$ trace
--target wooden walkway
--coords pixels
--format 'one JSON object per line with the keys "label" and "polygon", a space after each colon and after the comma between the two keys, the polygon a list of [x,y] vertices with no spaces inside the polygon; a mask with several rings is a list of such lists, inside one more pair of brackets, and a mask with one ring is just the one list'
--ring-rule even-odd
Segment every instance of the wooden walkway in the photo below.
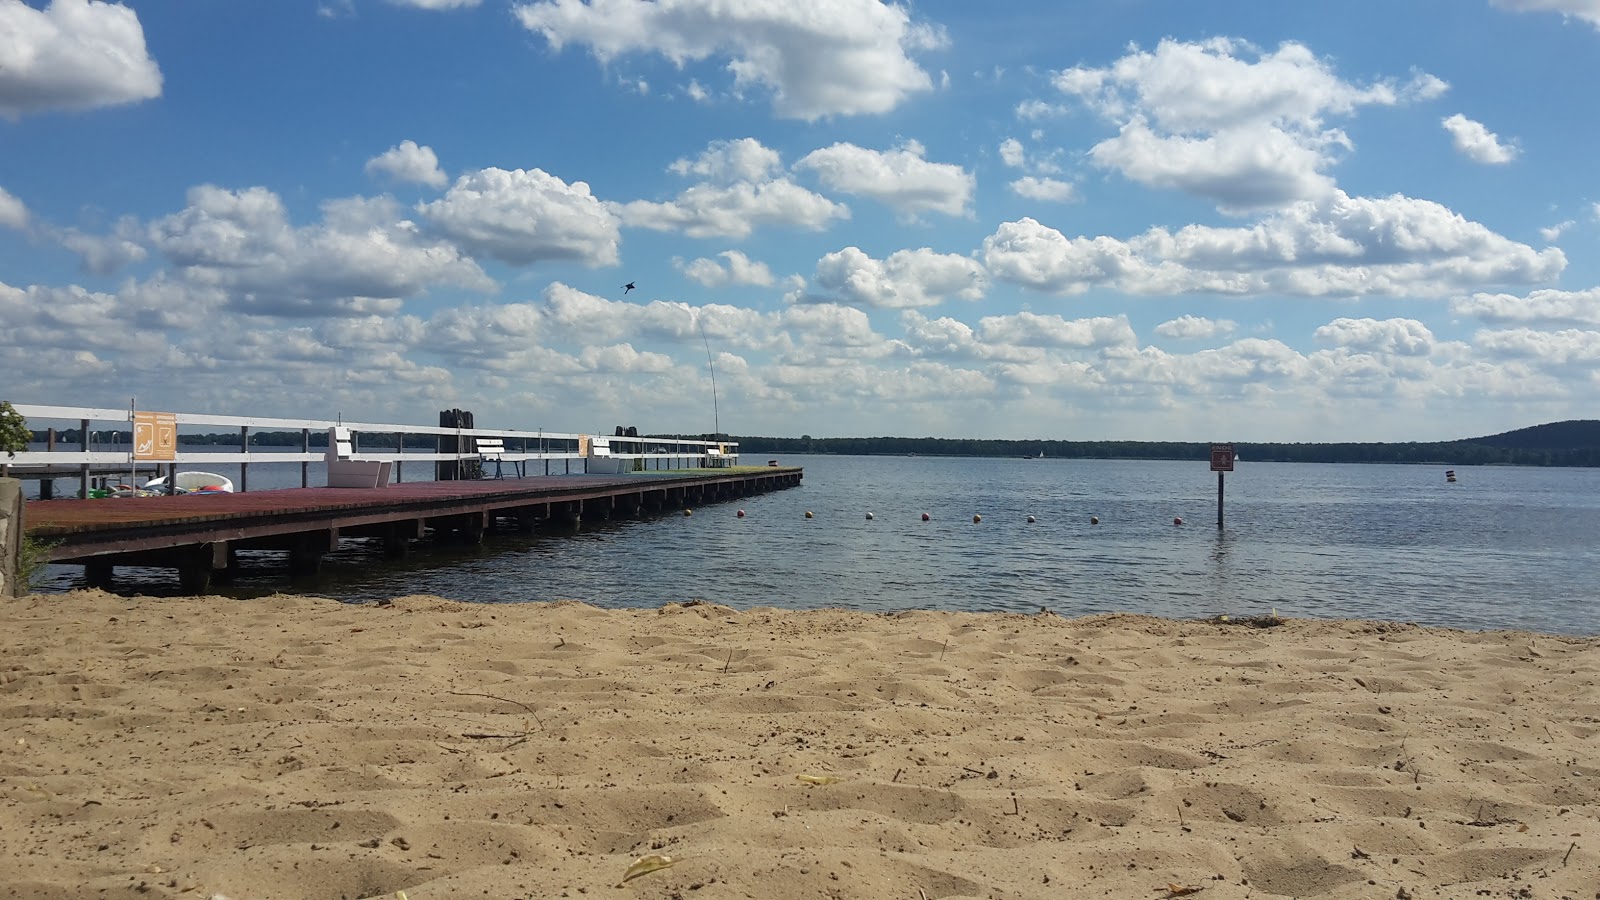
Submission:
{"label": "wooden walkway", "polygon": [[429,536],[477,543],[497,523],[529,531],[546,522],[575,524],[581,521],[664,512],[799,485],[804,473],[799,467],[747,467],[720,472],[653,472],[622,475],[557,475],[520,478],[400,483],[382,489],[304,488],[206,495],[88,500],[28,501],[24,514],[28,535],[52,546],[48,554],[51,562],[83,564],[90,584],[109,586],[116,565],[177,568],[181,585],[188,592],[206,591],[214,576],[226,580],[237,567],[235,555],[239,550],[286,550],[291,574],[315,572],[324,554],[336,549],[341,538],[380,538],[391,555],[404,554],[410,541]]}

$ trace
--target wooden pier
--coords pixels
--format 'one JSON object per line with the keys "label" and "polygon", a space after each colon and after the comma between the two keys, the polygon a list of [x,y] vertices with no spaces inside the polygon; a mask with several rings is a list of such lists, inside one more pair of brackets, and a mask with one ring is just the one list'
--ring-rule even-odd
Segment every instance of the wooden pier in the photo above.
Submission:
{"label": "wooden pier", "polygon": [[500,479],[412,482],[374,489],[316,487],[206,495],[28,501],[24,515],[29,536],[52,546],[47,555],[52,563],[83,564],[90,585],[109,587],[116,565],[176,568],[181,587],[192,594],[207,591],[213,579],[226,580],[236,571],[238,550],[286,551],[291,575],[316,572],[323,555],[336,549],[343,538],[380,539],[391,556],[405,553],[410,542],[427,536],[476,543],[493,527],[531,531],[543,523],[575,524],[582,521],[663,513],[798,485],[804,472],[798,467],[741,467],[709,472],[649,472],[618,475],[558,475]]}

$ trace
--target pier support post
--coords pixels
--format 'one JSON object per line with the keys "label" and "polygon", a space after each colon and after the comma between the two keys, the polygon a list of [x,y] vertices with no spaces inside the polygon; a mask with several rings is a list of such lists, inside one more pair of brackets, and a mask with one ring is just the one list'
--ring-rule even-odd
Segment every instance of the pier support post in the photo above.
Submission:
{"label": "pier support post", "polygon": [[324,531],[309,532],[298,536],[298,540],[290,547],[289,566],[291,576],[310,575],[319,573],[323,555],[337,549],[339,529],[328,529]]}
{"label": "pier support post", "polygon": [[90,559],[84,563],[84,577],[87,587],[108,590],[112,589],[114,578],[114,567],[109,561],[97,559]]}

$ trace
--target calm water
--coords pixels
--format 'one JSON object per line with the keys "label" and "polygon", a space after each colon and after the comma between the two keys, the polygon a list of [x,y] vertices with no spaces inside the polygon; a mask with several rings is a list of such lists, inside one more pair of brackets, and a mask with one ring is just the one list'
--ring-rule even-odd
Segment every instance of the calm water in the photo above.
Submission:
{"label": "calm water", "polygon": [[[841,606],[869,610],[920,608],[1037,612],[1042,606],[1067,616],[1125,610],[1180,618],[1277,612],[1291,616],[1383,618],[1470,628],[1522,628],[1559,633],[1600,634],[1600,469],[1458,468],[1459,483],[1446,484],[1442,467],[1244,463],[1227,480],[1227,528],[1215,528],[1216,477],[1198,462],[785,456],[780,461],[805,467],[804,486],[654,519],[585,525],[578,533],[491,537],[482,548],[425,547],[398,565],[357,541],[327,559],[324,574],[292,583],[292,590],[357,601],[421,592],[486,603],[573,598],[610,606],[647,606],[699,597],[741,608]],[[235,592],[247,597],[291,588],[278,557],[251,556]],[[172,575],[159,570],[118,570],[119,588],[157,593],[171,589]],[[251,467],[251,488],[299,485],[298,467]],[[77,587],[79,568],[52,569],[46,590]]]}

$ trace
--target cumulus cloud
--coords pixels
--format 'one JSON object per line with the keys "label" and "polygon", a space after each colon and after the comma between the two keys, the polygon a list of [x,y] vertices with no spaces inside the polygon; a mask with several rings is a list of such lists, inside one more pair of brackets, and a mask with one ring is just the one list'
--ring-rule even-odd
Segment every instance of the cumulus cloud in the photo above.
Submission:
{"label": "cumulus cloud", "polygon": [[1565,268],[1566,258],[1558,248],[1539,251],[1510,240],[1431,201],[1395,196],[1380,199],[1348,197],[1341,192],[1319,202],[1303,201],[1250,227],[1226,228],[1192,225],[1175,232],[1159,227],[1126,241],[1104,236],[1071,238],[1030,218],[1004,223],[984,242],[983,260],[993,277],[1055,294],[1077,294],[1101,286],[1138,294],[1158,295],[1197,292],[1242,296],[1272,294],[1300,296],[1443,295],[1489,283],[1535,283],[1554,279]]}
{"label": "cumulus cloud", "polygon": [[505,170],[491,167],[461,176],[440,199],[416,207],[439,230],[470,251],[516,265],[558,260],[575,261],[593,267],[618,263],[620,238],[617,217],[591,193],[586,182],[567,183],[541,170]]}
{"label": "cumulus cloud", "polygon": [[826,255],[817,263],[815,281],[818,286],[852,304],[876,308],[911,308],[937,305],[947,299],[980,300],[986,290],[987,278],[982,266],[970,258],[955,254],[940,254],[928,248],[897,251],[884,260],[873,259],[860,249],[852,246]]}
{"label": "cumulus cloud", "polygon": [[670,201],[658,202],[643,200],[614,204],[610,207],[625,225],[661,231],[678,231],[695,238],[718,237],[741,239],[749,236],[757,227],[779,225],[815,231],[825,228],[832,220],[849,218],[849,209],[780,176],[781,161],[777,153],[751,138],[728,142],[713,142],[698,158],[676,160],[669,169],[677,174],[705,178]]}
{"label": "cumulus cloud", "polygon": [[1573,220],[1565,220],[1554,225],[1540,228],[1539,233],[1542,239],[1548,242],[1553,242],[1557,240],[1569,229],[1576,224]]}
{"label": "cumulus cloud", "polygon": [[222,290],[232,308],[254,315],[315,316],[396,312],[402,300],[444,283],[483,291],[493,289],[494,283],[453,245],[425,235],[415,223],[404,219],[393,200],[353,198],[323,203],[323,222],[315,226],[294,227],[279,196],[260,186],[232,192],[209,184],[190,189],[186,209],[150,223],[146,239],[192,283]]}
{"label": "cumulus cloud", "polygon": [[1479,331],[1474,338],[1474,344],[1486,353],[1496,356],[1527,359],[1546,366],[1592,365],[1600,361],[1600,332],[1571,329],[1549,332],[1526,329],[1512,329],[1499,331]]}
{"label": "cumulus cloud", "polygon": [[147,50],[142,27],[135,11],[125,6],[93,0],[53,0],[41,10],[18,1],[0,3],[0,63],[0,116],[12,117],[47,110],[82,110],[137,102],[158,97],[162,89],[162,74]]}
{"label": "cumulus cloud", "polygon": [[813,171],[831,189],[874,199],[909,217],[926,212],[936,212],[956,216],[966,214],[975,189],[975,177],[958,165],[928,162],[924,159],[925,148],[917,141],[908,141],[893,150],[881,152],[841,142],[812,152],[795,163],[795,169]]}
{"label": "cumulus cloud", "polygon": [[1302,44],[1287,41],[1274,51],[1262,51],[1241,40],[1218,38],[1200,42],[1162,41],[1154,51],[1134,50],[1106,68],[1077,67],[1056,73],[1053,83],[1058,90],[1119,125],[1119,134],[1096,145],[1089,153],[1095,163],[1145,185],[1181,190],[1210,200],[1227,211],[1277,207],[1300,200],[1324,198],[1336,188],[1325,170],[1352,144],[1342,130],[1326,126],[1328,116],[1347,116],[1366,105],[1390,105],[1436,97],[1448,87],[1436,77],[1420,73],[1404,84],[1388,80],[1362,85],[1340,79],[1326,60],[1320,59]]}
{"label": "cumulus cloud", "polygon": [[1485,164],[1506,164],[1516,159],[1520,152],[1514,142],[1502,143],[1496,134],[1490,131],[1482,124],[1459,114],[1455,114],[1441,120],[1441,124],[1451,136],[1455,149],[1473,161]]}
{"label": "cumulus cloud", "polygon": [[22,230],[26,229],[29,223],[30,215],[25,205],[21,200],[10,193],[0,185],[0,227]]}
{"label": "cumulus cloud", "polygon": [[84,270],[97,275],[109,275],[130,264],[140,262],[147,258],[148,252],[144,244],[146,237],[143,226],[134,217],[122,217],[110,233],[103,235],[86,234],[76,229],[66,229],[58,234],[58,238],[64,246],[79,255]]}
{"label": "cumulus cloud", "polygon": [[905,7],[871,0],[829,0],[817,3],[795,3],[788,0],[745,0],[734,5],[714,0],[660,0],[648,4],[631,0],[543,0],[514,6],[514,14],[524,27],[541,35],[557,50],[570,43],[586,46],[603,64],[627,53],[657,53],[679,66],[711,58],[726,58],[735,93],[759,89],[771,93],[774,111],[781,117],[813,120],[828,116],[884,113],[894,108],[911,95],[933,89],[930,76],[910,56],[915,52],[943,47],[949,42],[941,27],[913,21]]}
{"label": "cumulus cloud", "polygon": [[431,147],[421,146],[408,139],[366,162],[365,170],[369,175],[382,173],[398,181],[422,184],[436,188],[443,187],[449,179],[439,166],[437,156]]}
{"label": "cumulus cloud", "polygon": [[1457,315],[1470,316],[1491,324],[1529,324],[1552,325],[1575,324],[1600,326],[1600,286],[1581,291],[1545,290],[1534,291],[1524,297],[1501,293],[1479,293],[1451,300],[1451,312]]}
{"label": "cumulus cloud", "polygon": [[1491,4],[1500,8],[1521,12],[1558,12],[1564,17],[1574,17],[1587,22],[1600,30],[1600,0],[1491,0]]}
{"label": "cumulus cloud", "polygon": [[1186,314],[1177,318],[1163,322],[1156,326],[1155,333],[1161,336],[1181,340],[1209,339],[1233,333],[1237,328],[1237,323],[1226,319],[1216,320]]}
{"label": "cumulus cloud", "polygon": [[1383,320],[1341,317],[1316,329],[1315,336],[1318,340],[1332,345],[1370,353],[1410,356],[1425,356],[1430,353],[1434,342],[1434,335],[1424,324],[1414,319],[1394,318]]}
{"label": "cumulus cloud", "polygon": [[1137,345],[1136,337],[1125,316],[1105,317],[1071,320],[1055,315],[1041,315],[1024,311],[1012,315],[983,317],[978,323],[977,334],[981,340],[992,343],[1049,348],[1082,348]]}
{"label": "cumulus cloud", "polygon": [[1048,202],[1068,203],[1077,198],[1075,187],[1070,183],[1056,179],[1031,176],[1024,176],[1009,183],[1007,188],[1017,195],[1029,199]]}
{"label": "cumulus cloud", "polygon": [[701,257],[687,263],[679,259],[674,259],[674,266],[691,279],[707,287],[718,287],[731,284],[738,285],[771,286],[776,281],[765,263],[750,260],[745,254],[735,250],[729,250],[718,254],[721,260]]}
{"label": "cumulus cloud", "polygon": [[782,170],[781,157],[777,151],[766,147],[754,138],[744,138],[731,141],[714,141],[695,158],[679,158],[667,168],[678,175],[699,177],[709,182],[724,185],[742,182],[757,182],[772,179]]}

